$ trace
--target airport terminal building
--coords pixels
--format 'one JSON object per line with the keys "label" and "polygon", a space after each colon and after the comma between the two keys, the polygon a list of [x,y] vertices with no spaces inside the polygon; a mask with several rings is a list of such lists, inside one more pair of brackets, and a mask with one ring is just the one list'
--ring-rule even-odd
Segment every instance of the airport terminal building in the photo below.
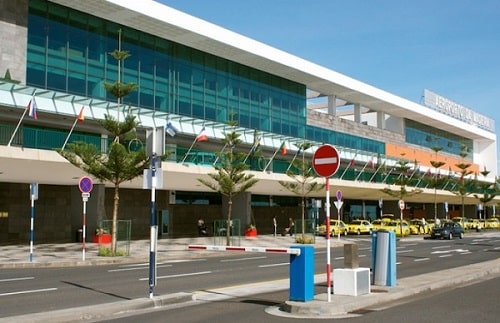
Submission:
{"label": "airport terminal building", "polygon": [[[497,140],[493,120],[430,90],[425,90],[422,102],[413,102],[257,41],[150,0],[18,0],[0,2],[0,30],[2,42],[0,49],[0,244],[27,241],[30,227],[30,183],[38,183],[38,199],[34,202],[36,241],[71,241],[82,224],[82,196],[77,184],[86,173],[68,163],[57,151],[67,140],[92,143],[105,152],[111,139],[98,123],[107,113],[121,120],[132,113],[140,121],[138,145],[144,144],[147,129],[163,128],[170,124],[174,132],[165,135],[165,146],[168,156],[161,166],[161,179],[156,198],[160,234],[164,237],[197,235],[196,222],[201,216],[208,224],[224,218],[223,197],[200,184],[199,179],[214,171],[213,166],[223,146],[224,133],[231,130],[227,122],[233,116],[243,143],[238,149],[249,152],[249,171],[260,181],[234,202],[234,215],[242,227],[253,222],[262,234],[271,233],[273,215],[277,215],[279,228],[286,226],[289,217],[301,218],[300,199],[278,183],[291,179],[285,174],[292,161],[300,155],[310,160],[318,146],[332,144],[340,153],[340,168],[330,180],[330,190],[342,192],[344,204],[340,215],[346,222],[354,218],[373,219],[382,213],[399,213],[398,200],[382,193],[399,176],[415,176],[414,185],[423,191],[407,198],[404,213],[405,218],[433,217],[436,201],[440,218],[461,212],[461,199],[450,188],[459,171],[456,165],[465,162],[484,182],[494,182],[497,175]],[[119,219],[131,221],[131,238],[149,237],[151,192],[144,188],[143,177],[121,185]],[[95,182],[86,208],[89,233],[111,217],[113,189],[112,184]],[[104,89],[104,82],[116,82],[118,74],[123,82],[136,83],[137,89],[119,102]],[[324,221],[324,209],[311,207],[311,198],[324,202],[325,192],[319,191],[308,197],[308,217]],[[436,191],[418,177],[427,173],[451,178]],[[477,217],[479,201],[470,195],[465,198],[467,216]],[[122,68],[109,53],[120,48],[130,53]],[[411,167],[407,175],[398,173],[397,165],[404,158]],[[496,208],[487,205],[480,213],[492,217]],[[298,146],[305,142],[312,143],[312,149],[299,151]],[[36,118],[25,112],[36,102]],[[203,132],[209,140],[198,142],[194,139]],[[261,153],[258,157],[250,153],[257,143]],[[445,162],[440,169],[433,168],[431,161]],[[485,169],[491,172],[484,178],[478,173]]]}

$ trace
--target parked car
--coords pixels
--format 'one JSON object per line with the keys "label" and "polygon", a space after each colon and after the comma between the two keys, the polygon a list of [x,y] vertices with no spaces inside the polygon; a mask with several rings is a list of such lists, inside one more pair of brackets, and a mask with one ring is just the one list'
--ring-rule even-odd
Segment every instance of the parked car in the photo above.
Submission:
{"label": "parked car", "polygon": [[348,224],[347,226],[349,235],[350,234],[355,234],[359,235],[363,233],[367,233],[367,234],[371,233],[371,232],[373,228],[372,224],[368,221],[366,220],[355,220]]}
{"label": "parked car", "polygon": [[482,222],[479,219],[475,218],[473,219],[469,219],[470,227],[472,229],[477,230],[481,230],[484,226]]}
{"label": "parked car", "polygon": [[438,227],[433,228],[432,232],[431,233],[431,238],[434,239],[453,239],[453,237],[458,237],[462,239],[464,235],[464,229],[459,223],[451,221],[449,221],[442,224]]}
{"label": "parked car", "polygon": [[422,219],[413,219],[409,221],[410,233],[413,234],[426,234],[430,233],[430,227],[428,223],[422,224]]}
{"label": "parked car", "polygon": [[[339,235],[339,234],[346,235],[347,235],[347,227],[343,221],[342,220],[330,219],[330,236]],[[321,225],[317,226],[316,230],[316,234],[319,235],[325,235],[326,237],[326,223]]]}
{"label": "parked car", "polygon": [[500,220],[497,218],[490,218],[486,220],[485,224],[485,228],[488,229],[499,229],[500,227]]}
{"label": "parked car", "polygon": [[377,219],[373,220],[371,224],[372,224],[372,231],[376,231],[382,229],[385,224],[390,222],[391,220],[387,218],[383,218],[381,219]]}
{"label": "parked car", "polygon": [[410,235],[410,230],[409,225],[407,221],[403,220],[402,225],[400,220],[396,220],[388,222],[381,228],[386,230],[395,232],[396,236],[405,236]]}
{"label": "parked car", "polygon": [[458,223],[466,230],[470,229],[472,228],[468,218],[462,217],[453,217],[451,220],[454,222]]}

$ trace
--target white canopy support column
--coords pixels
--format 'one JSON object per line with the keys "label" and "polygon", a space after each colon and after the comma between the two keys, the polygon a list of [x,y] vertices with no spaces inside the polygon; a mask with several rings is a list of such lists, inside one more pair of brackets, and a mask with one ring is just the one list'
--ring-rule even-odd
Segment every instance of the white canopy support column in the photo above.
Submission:
{"label": "white canopy support column", "polygon": [[377,111],[377,128],[381,129],[385,129],[385,113],[381,111]]}
{"label": "white canopy support column", "polygon": [[334,95],[329,95],[328,98],[328,115],[336,116],[336,96]]}
{"label": "white canopy support column", "polygon": [[357,123],[361,123],[361,105],[359,103],[355,103],[357,104],[354,104],[354,121]]}

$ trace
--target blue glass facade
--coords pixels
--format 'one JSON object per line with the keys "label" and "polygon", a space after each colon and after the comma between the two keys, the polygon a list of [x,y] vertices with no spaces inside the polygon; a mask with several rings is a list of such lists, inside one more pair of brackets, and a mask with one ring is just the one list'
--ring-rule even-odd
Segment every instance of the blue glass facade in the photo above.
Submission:
{"label": "blue glass facade", "polygon": [[[405,137],[406,142],[429,148],[436,147],[440,147],[441,151],[456,155],[460,155],[463,147],[466,147],[468,152],[473,152],[473,141],[469,139],[432,127],[407,119],[405,122]],[[468,156],[469,160],[473,156]]]}
{"label": "blue glass facade", "polygon": [[28,36],[27,85],[112,101],[116,99],[106,93],[103,83],[116,81],[118,73],[117,61],[107,53],[119,48],[118,31],[122,30],[122,49],[129,52],[130,57],[125,60],[121,78],[122,82],[138,84],[138,90],[123,99],[123,103],[165,112],[220,122],[228,121],[231,112],[235,115],[240,126],[296,137],[303,137],[306,121],[306,90],[305,86],[243,65],[125,27],[45,1],[34,0],[30,2]]}

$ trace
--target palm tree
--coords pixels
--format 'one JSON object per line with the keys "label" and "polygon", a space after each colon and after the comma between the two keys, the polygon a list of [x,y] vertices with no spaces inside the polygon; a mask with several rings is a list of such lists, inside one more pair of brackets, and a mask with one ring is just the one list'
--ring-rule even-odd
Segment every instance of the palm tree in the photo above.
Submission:
{"label": "palm tree", "polygon": [[308,160],[305,160],[305,151],[313,146],[308,142],[303,142],[302,144],[296,145],[298,149],[297,155],[301,153],[301,159],[294,159],[291,166],[286,173],[293,181],[292,182],[286,181],[279,181],[280,184],[289,191],[301,197],[301,217],[302,223],[301,230],[303,243],[305,240],[305,211],[306,199],[311,193],[316,192],[324,188],[326,184],[320,184],[313,180],[317,178],[312,168],[312,162]]}
{"label": "palm tree", "polygon": [[[496,196],[500,193],[498,189],[497,180],[494,182],[483,181],[481,182],[476,179],[475,183],[476,183],[475,187],[478,192],[472,195],[479,201],[482,208],[485,211],[486,204],[493,200]],[[486,178],[490,172],[484,166],[484,170],[480,172],[483,177]],[[485,223],[483,227],[486,227],[486,217],[484,213],[483,219]]]}
{"label": "palm tree", "polygon": [[453,185],[450,189],[450,191],[461,198],[461,218],[464,219],[465,217],[465,197],[471,194],[474,186],[474,179],[467,178],[474,173],[468,169],[473,165],[464,161],[468,154],[468,149],[464,144],[461,149],[460,156],[462,157],[462,161],[455,165],[459,170],[459,177],[455,179]]}
{"label": "palm tree", "polygon": [[247,174],[246,172],[249,166],[244,161],[247,154],[240,152],[235,152],[235,148],[241,143],[240,135],[234,129],[236,122],[230,120],[229,125],[232,126],[232,131],[224,134],[223,142],[226,148],[219,155],[220,164],[214,164],[216,172],[207,174],[211,179],[198,178],[198,181],[213,190],[228,198],[228,202],[226,228],[226,245],[230,246],[230,238],[231,230],[230,226],[232,215],[232,202],[234,197],[238,194],[246,191],[257,183],[258,181],[253,174]]}
{"label": "palm tree", "polygon": [[[401,159],[396,163],[395,172],[399,174],[392,182],[393,185],[399,186],[399,190],[394,190],[390,187],[385,188],[380,191],[388,195],[396,198],[400,200],[405,200],[406,197],[418,194],[422,192],[422,190],[418,188],[414,187],[408,191],[407,187],[413,182],[412,176],[410,176],[410,169],[414,168],[417,169],[417,162],[416,160],[413,167],[412,167],[408,161],[402,158]],[[403,223],[403,214],[401,210],[400,223],[401,236],[403,236],[403,231],[402,227]],[[402,157],[405,155],[402,153]]]}
{"label": "palm tree", "polygon": [[435,159],[430,161],[431,164],[434,169],[434,174],[428,176],[424,176],[424,181],[431,186],[434,190],[434,220],[438,219],[437,218],[437,188],[442,186],[447,179],[445,177],[441,176],[438,169],[445,165],[446,163],[438,160],[438,152],[442,150],[442,147],[437,146],[433,146],[431,149],[435,152]]}
{"label": "palm tree", "polygon": [[128,52],[121,50],[121,29],[119,32],[119,49],[110,53],[118,62],[118,80],[113,83],[105,83],[105,89],[117,98],[117,120],[110,115],[104,115],[105,119],[97,122],[110,134],[114,136],[114,140],[111,144],[107,152],[101,152],[95,145],[79,142],[68,144],[66,150],[58,152],[74,165],[97,178],[102,182],[111,182],[114,186],[114,190],[112,222],[112,235],[111,254],[116,255],[117,228],[119,200],[119,188],[121,183],[131,180],[143,174],[143,170],[149,167],[149,159],[143,147],[136,151],[132,151],[125,145],[128,140],[135,140],[137,136],[136,129],[139,124],[133,115],[126,116],[124,122],[119,121],[121,99],[136,89],[136,85],[132,83],[121,83],[121,72],[125,59],[130,56]]}

